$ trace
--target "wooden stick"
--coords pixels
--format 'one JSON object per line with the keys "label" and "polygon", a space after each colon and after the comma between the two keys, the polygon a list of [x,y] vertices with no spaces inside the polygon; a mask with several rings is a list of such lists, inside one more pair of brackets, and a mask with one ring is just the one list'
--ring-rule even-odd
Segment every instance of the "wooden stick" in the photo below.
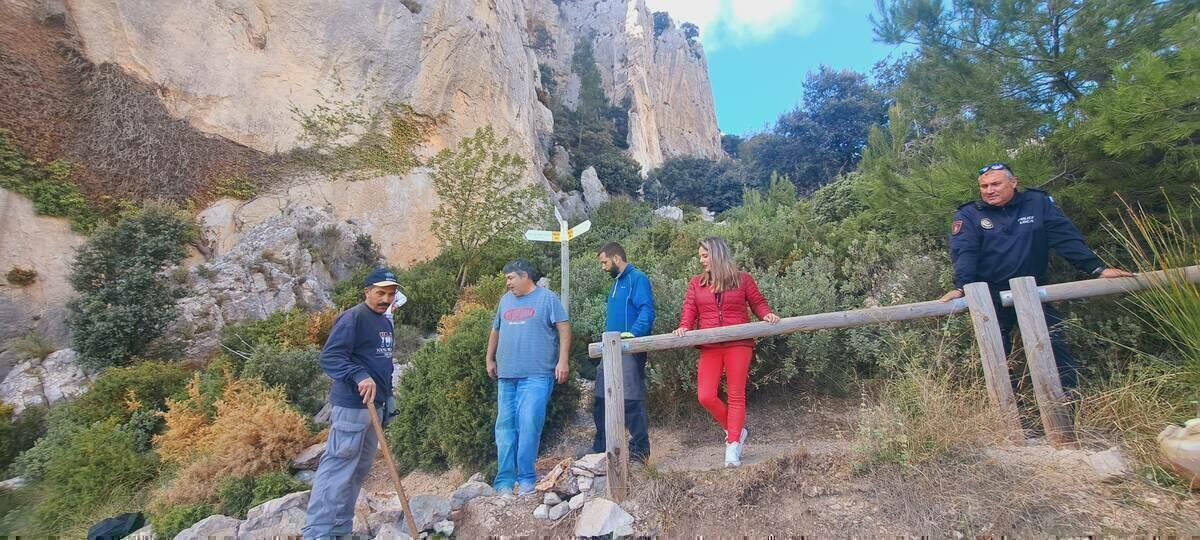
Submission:
{"label": "wooden stick", "polygon": [[1035,277],[1020,277],[1009,280],[1012,293],[1028,366],[1030,371],[1042,421],[1047,437],[1054,447],[1072,446],[1075,442],[1073,421],[1062,386],[1041,301],[1039,297]]}
{"label": "wooden stick", "polygon": [[605,394],[605,431],[606,455],[608,471],[608,495],[614,502],[621,503],[628,492],[628,451],[624,419],[623,354],[621,350],[620,332],[606,332],[602,335],[604,351],[603,359]]}
{"label": "wooden stick", "polygon": [[1009,438],[1013,443],[1023,445],[1025,441],[1012,388],[1002,335],[989,289],[987,283],[972,283],[965,286],[964,290],[981,355],[988,392],[994,404],[1004,417],[1009,428]]}
{"label": "wooden stick", "polygon": [[368,402],[368,408],[373,426],[378,438],[378,442],[382,450],[388,469],[396,488],[411,536],[415,540],[420,536],[409,506],[409,502],[385,437],[383,429],[373,402]]}

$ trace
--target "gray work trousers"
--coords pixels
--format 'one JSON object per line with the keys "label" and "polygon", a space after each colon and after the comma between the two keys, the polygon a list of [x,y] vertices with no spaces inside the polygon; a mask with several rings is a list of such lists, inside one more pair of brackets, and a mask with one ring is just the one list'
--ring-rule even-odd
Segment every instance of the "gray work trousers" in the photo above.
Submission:
{"label": "gray work trousers", "polygon": [[[302,531],[304,540],[350,536],[352,532],[355,504],[363,484],[370,470],[378,449],[378,437],[371,423],[368,409],[357,409],[333,406],[330,418],[331,426],[326,450],[320,461],[314,480],[307,510],[306,525]],[[376,407],[382,423],[386,415],[386,407]]]}

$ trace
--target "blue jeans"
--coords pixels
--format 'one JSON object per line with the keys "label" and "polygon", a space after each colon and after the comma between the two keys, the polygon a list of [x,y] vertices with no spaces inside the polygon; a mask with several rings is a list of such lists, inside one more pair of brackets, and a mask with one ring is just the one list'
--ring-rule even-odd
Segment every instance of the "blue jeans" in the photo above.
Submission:
{"label": "blue jeans", "polygon": [[555,384],[554,377],[499,378],[497,397],[497,417],[495,427],[495,438],[497,449],[497,473],[493,483],[497,491],[510,493],[515,483],[526,489],[532,489],[538,479],[535,466],[548,403]]}

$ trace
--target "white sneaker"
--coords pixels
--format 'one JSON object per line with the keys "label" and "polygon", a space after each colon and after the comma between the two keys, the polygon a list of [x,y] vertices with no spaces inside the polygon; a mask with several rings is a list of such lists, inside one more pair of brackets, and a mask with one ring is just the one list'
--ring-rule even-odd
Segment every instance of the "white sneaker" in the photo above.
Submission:
{"label": "white sneaker", "polygon": [[726,443],[725,462],[725,467],[739,467],[741,464],[741,442],[733,442],[731,443]]}

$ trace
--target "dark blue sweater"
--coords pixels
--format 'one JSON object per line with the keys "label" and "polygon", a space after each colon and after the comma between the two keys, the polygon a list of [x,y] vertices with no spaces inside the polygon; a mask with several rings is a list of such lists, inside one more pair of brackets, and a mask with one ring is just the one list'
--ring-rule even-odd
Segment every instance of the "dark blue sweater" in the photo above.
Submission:
{"label": "dark blue sweater", "polygon": [[375,401],[380,404],[392,395],[393,349],[393,325],[384,315],[375,313],[366,303],[361,303],[339,315],[320,355],[320,366],[333,381],[330,396],[330,404],[337,406],[360,409],[366,408],[357,389],[358,383],[371,376],[377,387]]}
{"label": "dark blue sweater", "polygon": [[987,282],[994,291],[1009,290],[1008,279],[1021,276],[1034,276],[1039,284],[1047,283],[1047,268],[1050,250],[1054,250],[1082,272],[1094,274],[1105,266],[1087,245],[1082,235],[1045,192],[1032,188],[1017,193],[1007,205],[997,207],[978,201],[961,206],[955,215],[950,238],[950,249],[955,271],[955,286],[960,288],[971,282]]}

